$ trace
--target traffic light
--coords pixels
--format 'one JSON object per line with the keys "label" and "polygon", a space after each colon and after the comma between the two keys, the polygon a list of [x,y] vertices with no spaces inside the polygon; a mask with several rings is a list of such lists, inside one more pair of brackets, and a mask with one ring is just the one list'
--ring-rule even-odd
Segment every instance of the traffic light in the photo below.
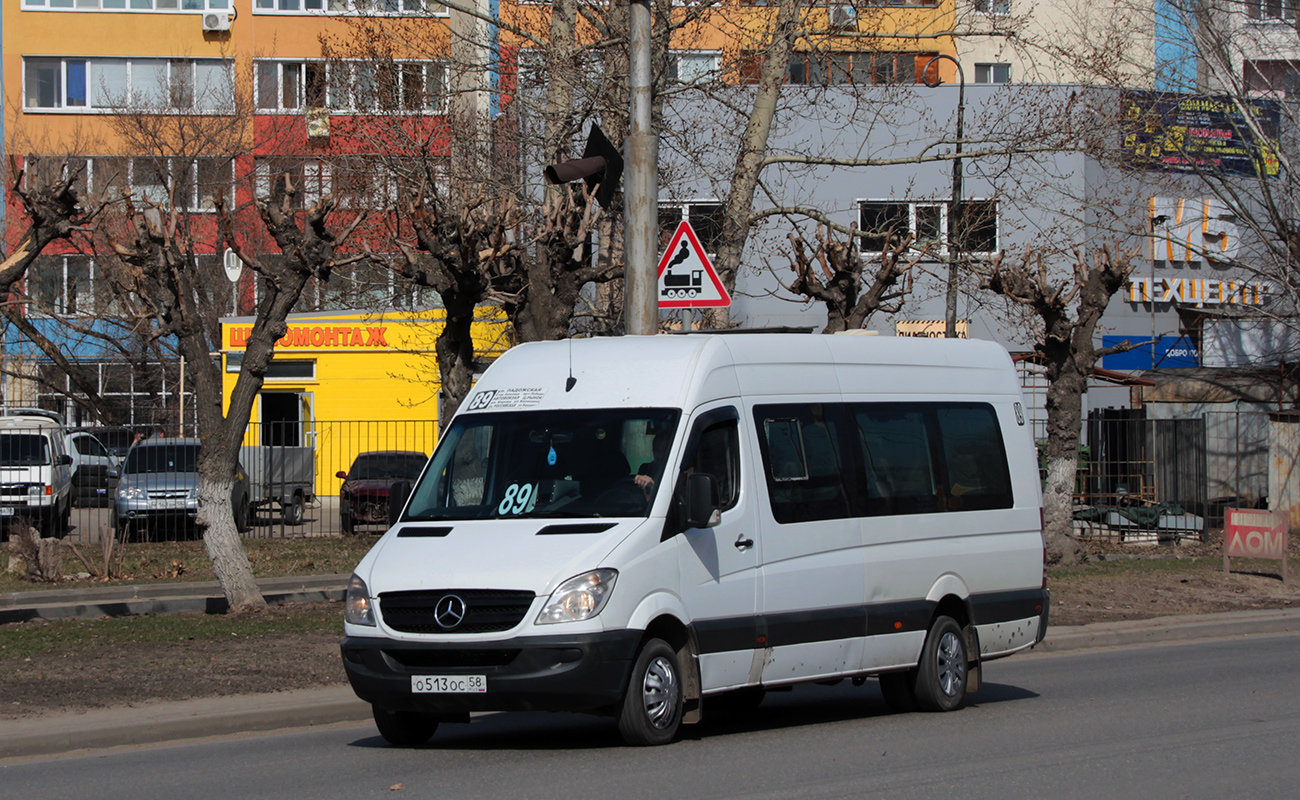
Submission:
{"label": "traffic light", "polygon": [[553,184],[565,183],[582,179],[590,190],[599,185],[595,192],[595,198],[602,207],[608,207],[620,181],[623,168],[623,159],[619,151],[607,138],[597,124],[593,123],[581,158],[547,166],[544,171],[547,182]]}

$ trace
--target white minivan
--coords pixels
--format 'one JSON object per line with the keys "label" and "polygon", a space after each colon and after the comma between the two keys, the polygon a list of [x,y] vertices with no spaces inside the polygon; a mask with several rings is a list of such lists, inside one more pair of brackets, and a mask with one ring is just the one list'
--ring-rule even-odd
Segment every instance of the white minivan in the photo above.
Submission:
{"label": "white minivan", "polygon": [[1048,613],[1038,469],[1017,376],[1006,350],[988,341],[757,333],[613,338],[527,344],[512,348],[484,373],[451,422],[395,523],[358,565],[349,585],[342,656],[353,690],[373,707],[379,733],[393,745],[421,745],[442,722],[466,722],[474,711],[567,710],[611,714],[629,744],[662,744],[705,715],[713,702],[759,701],[763,691],[800,683],[875,676],[891,708],[951,710],[978,686],[982,662],[1027,649],[1043,639]]}

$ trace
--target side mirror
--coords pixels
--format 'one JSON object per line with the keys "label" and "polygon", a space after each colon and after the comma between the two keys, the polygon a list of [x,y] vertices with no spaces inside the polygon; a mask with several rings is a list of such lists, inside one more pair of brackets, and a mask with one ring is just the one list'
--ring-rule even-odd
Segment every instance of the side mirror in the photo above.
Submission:
{"label": "side mirror", "polygon": [[390,527],[397,522],[410,494],[412,486],[411,481],[398,481],[390,484],[387,523]]}
{"label": "side mirror", "polygon": [[673,505],[672,516],[676,523],[672,532],[678,533],[688,528],[711,528],[722,522],[723,515],[718,506],[722,506],[718,491],[718,479],[706,472],[695,472],[686,476],[685,484],[681,484]]}
{"label": "side mirror", "polygon": [[336,477],[346,480],[347,476],[347,472],[342,470],[336,472]]}
{"label": "side mirror", "polygon": [[59,464],[64,465],[72,465],[74,461],[73,457],[69,454],[65,453],[59,457]]}
{"label": "side mirror", "polygon": [[120,470],[116,467],[111,467],[106,470],[106,474],[107,478],[111,480],[120,478]]}

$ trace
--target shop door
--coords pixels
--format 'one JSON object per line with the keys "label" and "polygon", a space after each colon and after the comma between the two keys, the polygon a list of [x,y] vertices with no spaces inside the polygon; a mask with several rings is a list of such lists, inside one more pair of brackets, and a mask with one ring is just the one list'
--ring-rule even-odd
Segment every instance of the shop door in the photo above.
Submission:
{"label": "shop door", "polygon": [[261,441],[262,445],[295,447],[312,445],[314,431],[312,426],[310,394],[299,392],[261,392],[260,397],[262,432]]}

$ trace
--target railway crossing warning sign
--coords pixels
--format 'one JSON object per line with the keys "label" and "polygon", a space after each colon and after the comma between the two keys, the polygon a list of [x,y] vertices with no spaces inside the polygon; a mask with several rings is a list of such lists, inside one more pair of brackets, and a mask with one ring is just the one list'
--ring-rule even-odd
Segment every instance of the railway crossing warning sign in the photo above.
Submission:
{"label": "railway crossing warning sign", "polygon": [[731,305],[731,299],[708,258],[689,222],[681,221],[658,264],[658,308],[688,308],[725,307]]}

